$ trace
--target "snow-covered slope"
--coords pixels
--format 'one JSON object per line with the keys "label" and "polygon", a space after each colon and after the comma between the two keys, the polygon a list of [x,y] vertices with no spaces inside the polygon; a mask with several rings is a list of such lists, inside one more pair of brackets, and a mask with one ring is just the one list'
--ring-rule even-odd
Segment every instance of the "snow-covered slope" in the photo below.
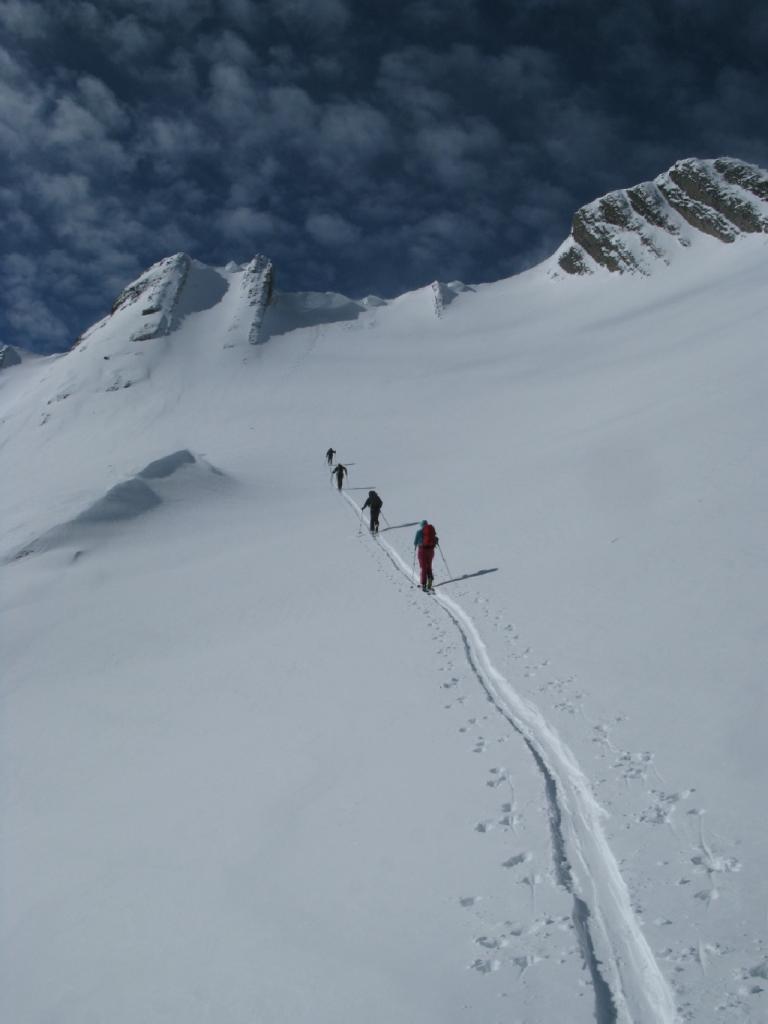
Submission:
{"label": "snow-covered slope", "polygon": [[[493,286],[435,285],[386,303],[307,294],[269,299],[265,266],[212,268],[178,257],[141,292],[128,296],[67,355],[26,361],[0,374],[3,672],[2,1000],[8,1021],[204,1022],[574,1022],[760,1021],[765,1011],[765,801],[763,795],[766,521],[764,287],[768,238],[758,232],[726,246],[699,246],[663,274],[551,278],[550,264]],[[435,596],[411,588],[412,534],[423,516],[435,521],[442,542]],[[361,530],[356,510],[372,486],[384,497],[385,528],[376,540]],[[331,444],[350,471],[345,493],[332,489],[322,454]]]}

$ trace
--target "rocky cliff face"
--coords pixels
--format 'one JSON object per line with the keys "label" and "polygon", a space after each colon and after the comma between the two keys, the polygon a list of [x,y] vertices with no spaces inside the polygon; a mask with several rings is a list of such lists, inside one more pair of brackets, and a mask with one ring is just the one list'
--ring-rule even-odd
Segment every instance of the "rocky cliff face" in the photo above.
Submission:
{"label": "rocky cliff face", "polygon": [[650,273],[654,265],[671,263],[677,253],[705,235],[730,244],[743,234],[768,233],[768,173],[757,167],[729,158],[712,160],[684,159],[652,181],[611,193],[579,209],[573,218],[571,234],[555,256],[555,273],[588,274],[601,267],[613,272]]}

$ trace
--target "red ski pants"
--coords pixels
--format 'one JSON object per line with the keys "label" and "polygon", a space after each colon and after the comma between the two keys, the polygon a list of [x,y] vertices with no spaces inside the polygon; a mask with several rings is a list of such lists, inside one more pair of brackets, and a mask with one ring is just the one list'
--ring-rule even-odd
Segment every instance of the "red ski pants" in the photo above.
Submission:
{"label": "red ski pants", "polygon": [[434,547],[429,547],[419,546],[417,550],[420,569],[420,582],[422,587],[426,585],[428,578],[432,579],[432,564],[434,556]]}

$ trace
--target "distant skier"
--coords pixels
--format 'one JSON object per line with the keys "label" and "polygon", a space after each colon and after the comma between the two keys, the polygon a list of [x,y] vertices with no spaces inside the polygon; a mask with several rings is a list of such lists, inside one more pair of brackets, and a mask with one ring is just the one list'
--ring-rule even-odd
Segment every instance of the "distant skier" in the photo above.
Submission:
{"label": "distant skier", "polygon": [[332,472],[332,476],[335,476],[339,492],[342,488],[344,478],[349,474],[346,467],[339,462]]}
{"label": "distant skier", "polygon": [[326,459],[329,466],[333,464],[333,460],[336,452],[333,448],[329,448],[326,453]]}
{"label": "distant skier", "polygon": [[414,546],[417,552],[420,569],[420,583],[423,590],[428,591],[433,589],[432,565],[435,548],[439,542],[435,527],[426,520],[422,520],[414,539]]}
{"label": "distant skier", "polygon": [[383,504],[382,500],[374,490],[370,490],[366,501],[360,510],[370,509],[370,532],[374,534],[379,532],[379,517]]}

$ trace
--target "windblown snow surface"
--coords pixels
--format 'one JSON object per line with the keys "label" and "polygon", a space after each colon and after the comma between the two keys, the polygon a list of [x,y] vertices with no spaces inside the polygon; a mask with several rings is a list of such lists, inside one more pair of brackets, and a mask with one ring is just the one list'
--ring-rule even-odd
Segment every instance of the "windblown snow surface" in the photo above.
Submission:
{"label": "windblown snow surface", "polygon": [[[2,1020],[15,1024],[255,1023],[578,1024],[763,1021],[766,1007],[766,592],[766,238],[754,236],[727,247],[709,240],[661,274],[552,280],[547,267],[448,296],[444,286],[349,310],[335,323],[321,300],[280,297],[264,318],[265,343],[249,346],[238,271],[191,266],[171,334],[138,341],[140,302],[99,323],[69,355],[24,361],[0,374],[3,669],[0,756],[2,787]],[[434,597],[412,587],[413,531],[423,517],[435,522],[441,541]],[[384,497],[382,532],[372,539],[357,513],[371,486]],[[344,493],[332,489],[323,452],[332,445],[350,472]]]}

